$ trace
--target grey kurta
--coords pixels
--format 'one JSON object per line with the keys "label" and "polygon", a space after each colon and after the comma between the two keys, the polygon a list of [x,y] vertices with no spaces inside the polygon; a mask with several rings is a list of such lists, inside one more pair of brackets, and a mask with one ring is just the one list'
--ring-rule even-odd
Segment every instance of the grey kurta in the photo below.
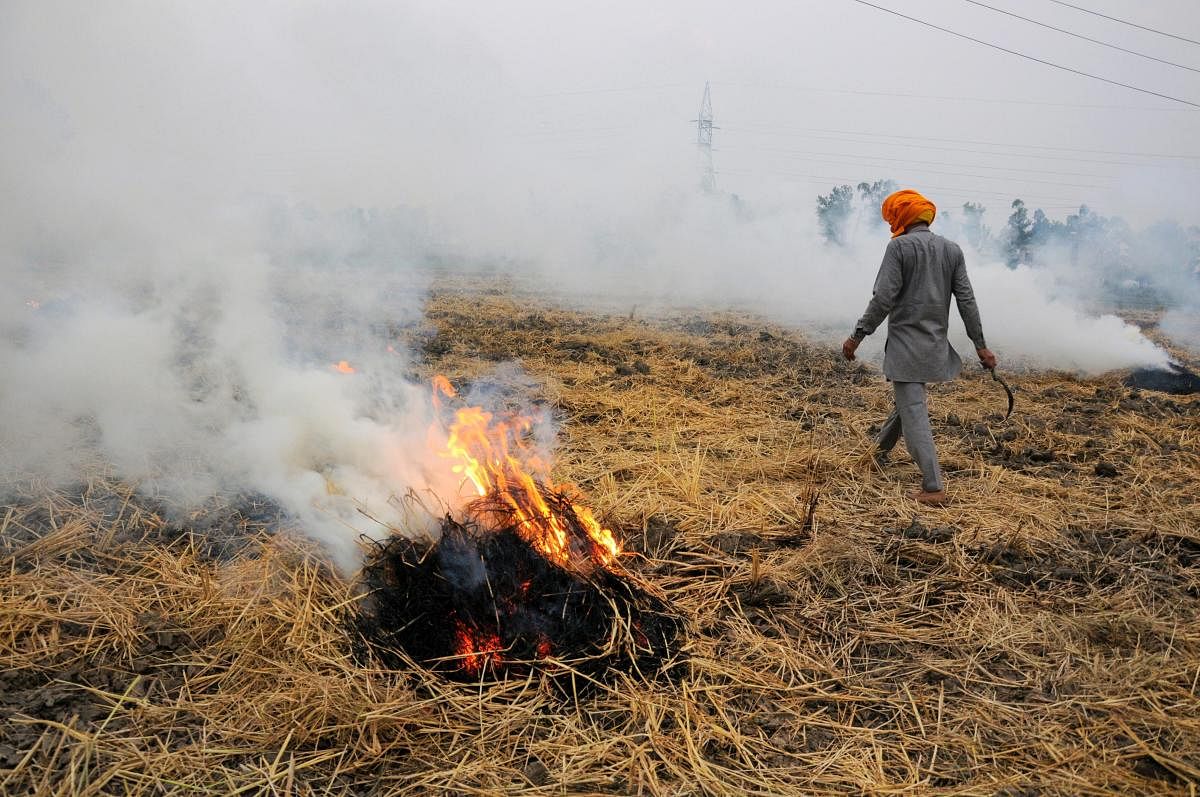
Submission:
{"label": "grey kurta", "polygon": [[986,347],[978,310],[961,249],[957,244],[931,232],[926,224],[917,224],[888,244],[874,287],[874,292],[863,316],[857,323],[853,337],[858,340],[874,332],[886,317],[889,322],[883,369],[886,377],[895,382],[939,382],[954,379],[961,371],[961,360],[949,342],[947,335],[950,299],[954,296],[968,335],[978,350]]}

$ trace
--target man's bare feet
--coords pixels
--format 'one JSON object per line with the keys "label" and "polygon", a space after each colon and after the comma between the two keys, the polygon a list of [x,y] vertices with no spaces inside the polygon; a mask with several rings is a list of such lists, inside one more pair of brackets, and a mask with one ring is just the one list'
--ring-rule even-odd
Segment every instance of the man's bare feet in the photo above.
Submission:
{"label": "man's bare feet", "polygon": [[929,492],[922,490],[919,490],[908,493],[908,497],[920,503],[931,506],[942,506],[950,500],[944,491]]}

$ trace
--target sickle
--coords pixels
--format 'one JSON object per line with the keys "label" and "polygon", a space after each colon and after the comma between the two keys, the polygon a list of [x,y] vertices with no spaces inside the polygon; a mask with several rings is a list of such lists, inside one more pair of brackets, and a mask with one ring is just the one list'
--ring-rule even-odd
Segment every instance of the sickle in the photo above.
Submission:
{"label": "sickle", "polygon": [[1003,378],[999,377],[994,367],[988,369],[993,380],[999,382],[1007,394],[1008,405],[1006,414],[1004,419],[1006,420],[1011,416],[1014,405],[1014,395],[1012,390]]}

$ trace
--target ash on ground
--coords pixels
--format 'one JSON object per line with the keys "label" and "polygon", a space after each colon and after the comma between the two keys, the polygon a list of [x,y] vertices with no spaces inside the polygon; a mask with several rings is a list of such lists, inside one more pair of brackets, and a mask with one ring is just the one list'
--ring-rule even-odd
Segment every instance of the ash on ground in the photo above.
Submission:
{"label": "ash on ground", "polygon": [[1200,393],[1200,375],[1177,363],[1172,362],[1165,368],[1146,368],[1134,370],[1123,380],[1124,386],[1179,395],[1188,395]]}

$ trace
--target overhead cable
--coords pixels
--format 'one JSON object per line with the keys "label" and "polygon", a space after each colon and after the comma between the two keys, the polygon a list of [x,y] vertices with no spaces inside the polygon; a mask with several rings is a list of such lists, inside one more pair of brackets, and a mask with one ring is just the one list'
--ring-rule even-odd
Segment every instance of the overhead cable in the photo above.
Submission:
{"label": "overhead cable", "polygon": [[1142,25],[1114,17],[1060,0],[1048,0],[1051,2],[1079,11],[1132,27],[1157,34],[1193,44],[1200,45],[1200,41],[1195,40]]}
{"label": "overhead cable", "polygon": [[[865,136],[889,139],[896,138],[924,141],[933,141],[1007,147],[1012,148],[1027,148],[1082,153],[1138,157],[1189,160],[1200,160],[1200,155],[1191,155],[1101,150],[1036,144],[988,141],[971,139],[937,138],[923,135],[919,136],[903,135],[892,133],[874,133],[848,130],[804,127],[785,128],[780,131],[786,133],[792,130],[800,131]],[[738,128],[726,127],[727,130],[742,129]]]}
{"label": "overhead cable", "polygon": [[[909,149],[917,149],[923,151],[956,152],[1013,158],[1084,163],[1112,166],[1132,166],[1156,168],[1181,168],[1177,164],[1139,163],[1134,162],[1072,157],[1064,155],[1038,154],[1022,152],[1007,152],[948,146],[938,146],[920,141],[920,137],[906,137],[914,140],[914,144],[895,140],[878,141],[866,140],[854,140],[838,137],[790,132],[762,131],[730,126],[725,126],[723,130],[777,137],[796,138],[812,138],[846,143]],[[1187,166],[1183,168],[1198,168],[1194,166]],[[859,136],[873,134],[854,134]]]}
{"label": "overhead cable", "polygon": [[751,83],[746,81],[720,82],[713,81],[712,86],[731,86],[791,91],[922,99],[958,102],[971,102],[991,104],[1009,104],[1106,110],[1124,110],[1150,112],[1195,113],[1195,108],[1158,107],[1058,102],[1001,98],[992,98],[921,94],[917,93],[876,90],[833,89],[826,87],[803,86],[780,84]]}
{"label": "overhead cable", "polygon": [[690,85],[682,83],[670,83],[666,84],[641,85],[617,87],[602,87],[583,89],[572,89],[524,95],[525,98],[535,99],[582,95],[621,93],[651,90],[658,90],[680,88]]}
{"label": "overhead cable", "polygon": [[[1043,180],[1019,176],[1007,176],[948,171],[919,166],[906,167],[922,174],[933,174],[995,181],[1016,182],[1024,184],[1049,185],[1077,188],[1104,189],[1111,187],[1106,185],[1065,183],[1060,180]],[[895,168],[884,164],[894,163],[907,164],[920,162],[888,158],[868,157],[864,159],[853,156],[842,156],[837,153],[810,153],[817,157],[809,157],[808,153],[791,152],[783,154],[792,155],[791,159],[836,166],[841,165],[852,165],[873,168]],[[825,160],[819,156],[828,154],[836,160]],[[1096,179],[1111,179],[1097,174]]]}
{"label": "overhead cable", "polygon": [[[1115,175],[1105,174],[1049,171],[1039,168],[1023,168],[1007,166],[995,166],[986,164],[920,160],[909,158],[894,158],[861,153],[829,152],[813,152],[788,148],[756,147],[750,151],[759,152],[777,153],[795,156],[812,157],[828,157],[858,159],[865,157],[869,160],[899,163],[917,164],[923,166],[941,166],[960,167],[1010,173],[1025,172],[1046,176],[1077,177],[1096,179],[1112,179]],[[728,144],[722,151],[730,151]],[[738,152],[735,146],[731,151]],[[1010,179],[1026,179],[1014,177]]]}
{"label": "overhead cable", "polygon": [[1086,36],[1072,31],[1061,28],[983,3],[978,0],[962,0],[965,2],[1045,28],[1079,39],[1102,46],[1163,64],[1197,73],[1200,73],[1200,69],[1170,61]]}
{"label": "overhead cable", "polygon": [[1199,103],[1114,80],[1049,61],[962,33],[935,24],[864,0],[851,0],[851,1],[925,26],[951,35],[978,44],[1067,72],[1102,82],[1193,107],[1200,108]]}

